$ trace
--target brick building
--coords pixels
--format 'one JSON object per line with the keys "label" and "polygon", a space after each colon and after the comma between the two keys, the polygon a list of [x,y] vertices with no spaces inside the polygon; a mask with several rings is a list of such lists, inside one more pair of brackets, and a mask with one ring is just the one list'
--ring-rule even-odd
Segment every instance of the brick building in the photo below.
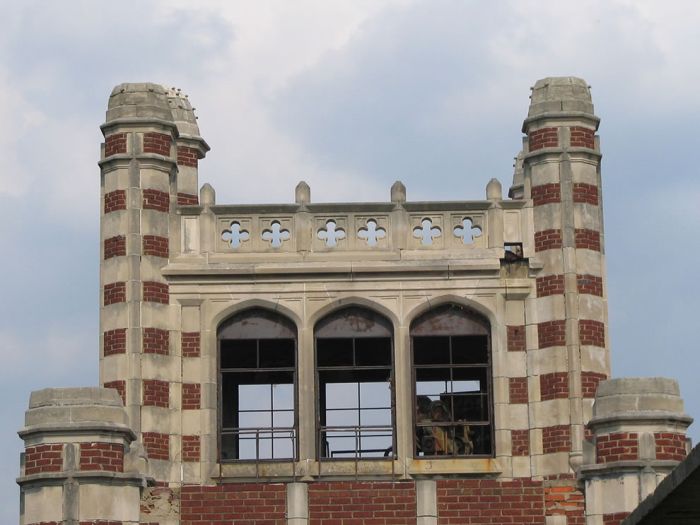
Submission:
{"label": "brick building", "polygon": [[26,446],[20,478],[22,524],[159,525],[286,524],[302,525],[518,523],[607,525],[620,523],[687,454],[687,417],[675,381],[664,379],[610,379],[598,123],[586,82],[567,76],[537,81],[522,130],[525,134],[507,199],[496,178],[487,183],[485,201],[411,202],[402,183],[392,185],[388,203],[314,203],[304,181],[296,187],[294,204],[257,205],[217,204],[212,186],[198,184],[198,165],[208,152],[186,95],[154,84],[121,84],[109,98],[101,160],[101,327],[100,388],[52,389],[33,392],[21,434]]}

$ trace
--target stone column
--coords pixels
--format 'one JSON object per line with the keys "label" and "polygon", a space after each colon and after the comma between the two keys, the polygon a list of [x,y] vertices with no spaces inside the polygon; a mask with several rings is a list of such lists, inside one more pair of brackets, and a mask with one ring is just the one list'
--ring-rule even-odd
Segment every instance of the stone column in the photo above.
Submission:
{"label": "stone column", "polygon": [[563,474],[571,476],[581,462],[584,426],[591,414],[592,399],[598,382],[609,375],[609,364],[606,323],[607,323],[600,174],[600,154],[596,131],[600,120],[594,114],[589,88],[583,79],[570,77],[540,79],[534,86],[528,116],[523,125],[523,131],[527,136],[522,157],[523,197],[531,199],[534,231],[530,246],[525,246],[526,256],[539,259],[544,266],[536,277],[534,297],[528,301],[526,308],[529,388],[531,407],[533,469],[534,475],[553,476]]}
{"label": "stone column", "polygon": [[593,442],[587,449],[579,476],[585,483],[587,525],[603,525],[618,524],[652,492],[666,475],[686,457],[689,447],[685,433],[692,420],[685,413],[677,382],[667,378],[622,378],[601,382],[596,395],[592,418],[587,425],[593,435]]}
{"label": "stone column", "polygon": [[63,389],[48,389],[32,392],[25,418],[25,427],[18,433],[26,445],[19,479],[21,504],[21,524],[26,525],[45,523],[61,523],[65,525],[90,525],[100,523],[119,523],[123,525],[139,525],[141,492],[148,482],[145,476],[146,461],[141,447],[135,441],[136,436],[128,425],[128,419],[119,395],[115,390],[100,388],[67,388]]}

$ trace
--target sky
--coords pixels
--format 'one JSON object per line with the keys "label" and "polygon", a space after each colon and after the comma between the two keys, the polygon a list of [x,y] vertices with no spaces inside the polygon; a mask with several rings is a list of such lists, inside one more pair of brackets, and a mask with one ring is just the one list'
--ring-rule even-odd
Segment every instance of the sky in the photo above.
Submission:
{"label": "sky", "polygon": [[[200,183],[211,182],[221,203],[292,202],[297,181],[308,181],[314,201],[388,201],[391,183],[403,180],[410,200],[483,199],[487,181],[496,176],[506,189],[511,183],[513,159],[520,147],[530,88],[539,77],[574,75],[590,83],[600,129],[613,376],[666,376],[678,379],[689,415],[700,418],[700,395],[697,314],[692,307],[700,291],[694,263],[700,259],[700,182],[694,153],[699,151],[700,86],[700,3],[690,0],[523,0],[483,2],[463,0],[331,0],[190,1],[178,0],[66,1],[0,0],[0,247],[0,342],[3,431],[0,435],[0,523],[17,522],[20,429],[31,390],[46,387],[96,385],[98,363],[99,147],[107,100],[112,87],[123,82],[155,82],[182,88],[196,107],[202,134],[213,149],[200,165]],[[696,442],[700,431],[691,427]]]}

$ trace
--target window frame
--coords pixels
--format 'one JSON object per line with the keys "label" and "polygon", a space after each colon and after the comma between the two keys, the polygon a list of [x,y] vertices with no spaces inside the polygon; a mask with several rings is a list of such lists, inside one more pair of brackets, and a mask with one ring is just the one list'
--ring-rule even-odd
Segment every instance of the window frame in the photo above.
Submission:
{"label": "window frame", "polygon": [[[409,334],[411,381],[411,442],[412,450],[410,457],[417,460],[434,460],[447,459],[452,460],[479,459],[495,457],[495,410],[493,394],[493,352],[490,321],[483,315],[466,306],[455,303],[445,303],[429,309],[415,316],[409,325]],[[426,369],[433,368],[449,368],[451,378],[455,369],[481,368],[485,371],[487,404],[488,419],[485,425],[479,424],[488,428],[490,447],[490,452],[483,454],[448,454],[418,455],[417,431],[418,427],[417,414],[417,367]],[[455,332],[451,333],[444,333],[440,332],[433,335],[425,334],[414,335],[415,326],[419,325],[431,316],[438,317],[441,312],[446,312],[453,309],[462,311],[462,316],[483,329],[484,334]],[[465,336],[481,336],[485,337],[487,364],[471,366],[455,364],[452,357],[452,338]],[[450,364],[416,365],[416,353],[414,341],[416,337],[449,337],[450,359]],[[457,423],[453,413],[450,421],[451,425],[437,425],[439,426],[455,427]]]}
{"label": "window frame", "polygon": [[[219,323],[216,333],[217,352],[217,458],[220,464],[268,463],[293,462],[299,461],[299,386],[298,382],[299,372],[299,346],[298,327],[290,318],[273,310],[262,307],[251,307],[234,313]],[[293,452],[290,457],[250,458],[224,458],[222,454],[223,450],[223,437],[226,432],[224,428],[224,374],[266,373],[276,371],[292,374],[293,409],[293,423],[292,427],[276,427],[272,426],[268,429],[261,427],[252,430],[268,430],[271,441],[277,428],[281,428],[283,432],[291,428],[293,433]],[[293,340],[294,364],[288,367],[242,368],[235,372],[231,371],[227,372],[222,367],[222,341],[256,341],[256,354],[259,364],[260,346],[260,341],[276,340]],[[226,338],[223,333],[239,321],[256,317],[274,322],[291,333],[292,337],[256,337]],[[240,436],[241,427],[238,426],[228,432]],[[230,408],[236,412],[238,425],[240,425],[239,412],[239,406]],[[236,438],[239,442],[237,449],[240,457],[240,437]],[[273,415],[275,411],[272,407],[269,412]],[[265,383],[266,387],[275,383]],[[274,450],[274,442],[271,446],[271,451]]]}
{"label": "window frame", "polygon": [[[313,328],[313,357],[315,394],[314,399],[315,422],[314,433],[316,461],[322,461],[381,461],[397,459],[396,387],[394,326],[389,318],[371,308],[360,305],[347,305],[328,313],[316,321]],[[334,370],[354,370],[378,370],[387,369],[389,373],[389,379],[390,401],[389,405],[391,420],[391,445],[386,456],[361,456],[356,448],[354,455],[342,457],[324,456],[323,451],[323,441],[322,437],[324,430],[329,429],[328,425],[321,425],[322,409],[328,410],[321,404],[321,386],[328,383],[321,383],[319,371]],[[323,323],[330,322],[341,317],[343,313],[353,311],[367,313],[374,319],[382,320],[376,325],[383,326],[388,331],[388,335],[378,337],[388,338],[390,359],[388,365],[368,366],[361,366],[351,365],[334,367],[318,366],[319,353],[317,332]],[[351,336],[323,337],[319,339],[351,339],[353,346],[353,356],[355,356],[355,340],[373,336],[362,336],[360,332],[350,332]],[[357,425],[357,433],[361,432],[362,426]],[[362,407],[358,406],[356,410],[363,411]],[[357,380],[357,384],[362,382]]]}

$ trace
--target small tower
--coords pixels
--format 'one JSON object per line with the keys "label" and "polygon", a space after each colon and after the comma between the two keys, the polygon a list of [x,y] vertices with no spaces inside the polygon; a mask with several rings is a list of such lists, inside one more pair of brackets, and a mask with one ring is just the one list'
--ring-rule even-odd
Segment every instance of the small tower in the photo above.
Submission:
{"label": "small tower", "polygon": [[[191,104],[180,91],[149,83],[117,85],[110,96],[105,123],[100,127],[105,137],[101,158],[101,316],[100,384],[120,392],[131,424],[146,448],[153,476],[159,481],[180,480],[179,462],[183,460],[183,441],[187,441],[188,453],[199,452],[199,438],[195,435],[182,437],[182,418],[178,417],[187,393],[200,395],[199,389],[182,385],[182,340],[188,353],[198,352],[199,328],[194,325],[189,332],[181,333],[180,305],[171,304],[169,286],[161,271],[168,263],[171,255],[180,251],[180,222],[175,214],[178,206],[197,204],[197,165],[209,148],[200,136]],[[194,400],[188,397],[186,403],[194,407]]]}
{"label": "small tower", "polygon": [[527,301],[526,310],[531,390],[538,404],[531,420],[534,431],[533,453],[542,455],[536,460],[533,474],[546,476],[574,470],[580,465],[585,423],[590,420],[593,400],[598,382],[610,375],[606,325],[607,317],[600,168],[601,155],[596,135],[599,119],[594,113],[589,87],[584,80],[573,77],[552,77],[537,81],[532,91],[530,108],[522,129],[526,135],[522,156],[522,181],[520,173],[520,155],[516,163],[517,187],[510,190],[532,201],[533,244],[526,255],[542,262],[542,268],[536,278],[535,296]]}

